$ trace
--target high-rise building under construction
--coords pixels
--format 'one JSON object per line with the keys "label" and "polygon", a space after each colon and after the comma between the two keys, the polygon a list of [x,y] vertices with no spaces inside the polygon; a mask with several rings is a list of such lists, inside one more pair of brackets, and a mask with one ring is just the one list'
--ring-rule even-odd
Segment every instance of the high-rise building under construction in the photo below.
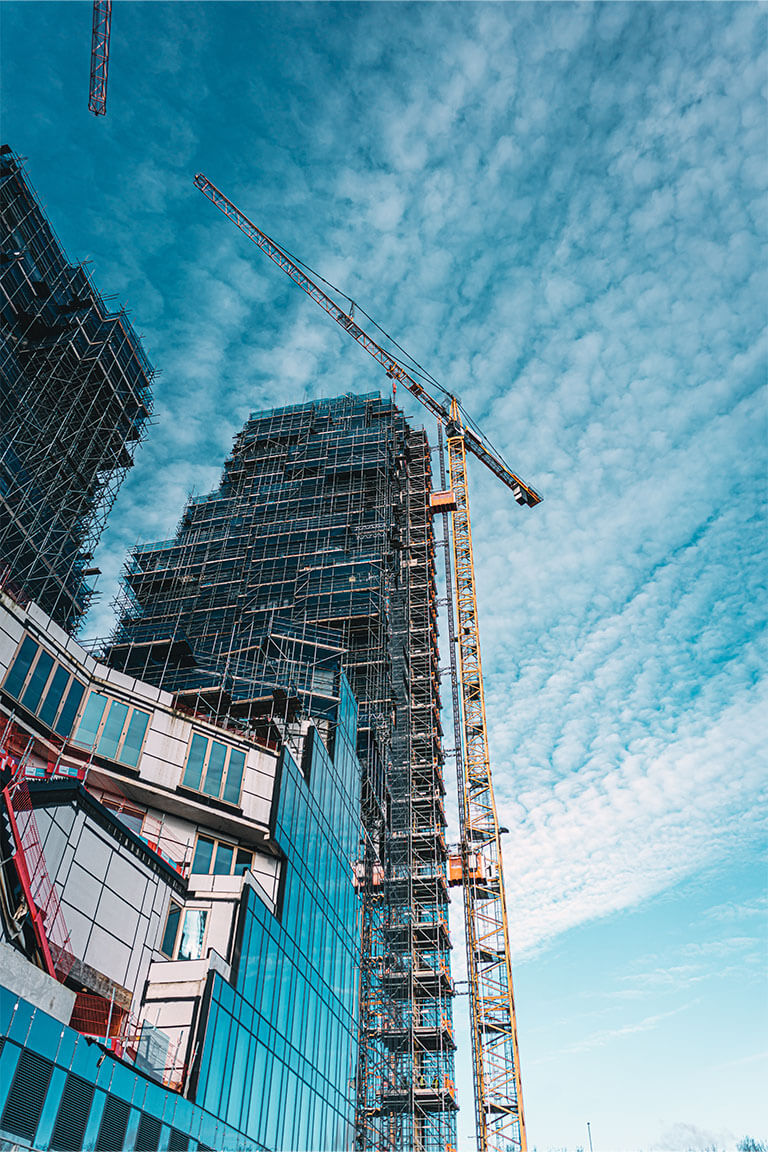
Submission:
{"label": "high-rise building under construction", "polygon": [[70,264],[24,172],[21,160],[5,145],[0,150],[0,574],[66,629],[72,631],[86,612],[92,592],[89,583],[95,545],[150,417],[152,372],[142,346],[123,312],[109,312],[82,264]]}
{"label": "high-rise building under construction", "polygon": [[253,414],[237,437],[217,492],[189,501],[174,539],[137,547],[127,563],[118,626],[103,655],[111,667],[171,692],[191,710],[266,739],[276,705],[287,719],[306,711],[318,718],[338,705],[332,660],[340,658],[359,705],[357,752],[362,768],[363,841],[355,874],[362,910],[359,1006],[361,1028],[355,1079],[358,1149],[410,1148],[430,1152],[455,1148],[454,1048],[448,923],[442,738],[440,712],[434,543],[430,513],[431,469],[427,434],[410,426],[394,403],[371,393],[320,401]]}

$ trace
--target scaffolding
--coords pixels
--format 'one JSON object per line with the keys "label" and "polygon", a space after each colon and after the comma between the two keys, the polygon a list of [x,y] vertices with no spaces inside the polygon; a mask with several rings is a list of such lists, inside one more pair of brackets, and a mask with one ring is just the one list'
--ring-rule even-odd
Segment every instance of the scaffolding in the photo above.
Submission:
{"label": "scaffolding", "polygon": [[153,371],[124,312],[110,313],[83,265],[70,265],[25,175],[20,159],[5,145],[0,151],[0,567],[63,628],[74,632],[94,595],[87,578],[98,573],[92,566],[93,553],[119,489],[151,417]]}
{"label": "scaffolding", "polygon": [[455,1148],[454,1053],[447,894],[433,534],[429,511],[430,457],[425,432],[412,430],[394,403],[373,392],[254,413],[237,437],[217,492],[190,500],[173,539],[136,547],[126,565],[117,628],[100,653],[113,666],[176,693],[176,701],[264,739],[266,726],[304,712],[328,722],[325,737],[330,741],[341,665],[359,703],[358,753],[362,768],[362,843],[356,881],[361,896],[360,1043],[357,1076],[357,1147],[363,1152],[405,1148],[436,1152]]}

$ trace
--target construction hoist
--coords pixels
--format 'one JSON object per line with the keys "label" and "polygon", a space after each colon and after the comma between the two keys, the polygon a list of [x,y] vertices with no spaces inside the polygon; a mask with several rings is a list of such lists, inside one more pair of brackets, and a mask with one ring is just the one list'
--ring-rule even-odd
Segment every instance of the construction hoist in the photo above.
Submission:
{"label": "construction hoist", "polygon": [[456,752],[459,763],[459,807],[464,903],[478,1152],[527,1152],[499,824],[495,803],[489,754],[482,674],[466,463],[467,452],[476,457],[511,490],[518,504],[531,507],[541,502],[538,493],[522,481],[468,421],[456,398],[447,394],[447,408],[355,322],[353,302],[346,312],[281,248],[249,219],[201,173],[194,184],[294,281],[384,367],[394,386],[398,383],[419,400],[446,429],[450,492],[433,493],[433,508],[452,516],[453,566],[462,720],[462,748]]}

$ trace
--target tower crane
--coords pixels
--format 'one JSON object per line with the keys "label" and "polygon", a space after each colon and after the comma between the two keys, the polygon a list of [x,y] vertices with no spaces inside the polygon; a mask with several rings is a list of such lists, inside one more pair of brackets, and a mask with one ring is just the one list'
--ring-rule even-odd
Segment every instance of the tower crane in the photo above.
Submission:
{"label": "tower crane", "polygon": [[89,110],[96,116],[106,114],[106,104],[110,38],[112,0],[94,0],[93,6],[89,106]]}
{"label": "tower crane", "polygon": [[354,319],[354,306],[345,312],[290,256],[252,222],[203,174],[196,174],[194,184],[385,369],[388,377],[414,395],[446,429],[451,496],[443,503],[452,516],[453,566],[462,714],[462,743],[459,779],[459,808],[476,1119],[478,1152],[527,1152],[500,835],[490,764],[481,661],[466,461],[468,452],[478,459],[511,490],[518,505],[533,507],[542,498],[510,468],[482,434],[470,424],[456,397],[450,395],[448,406],[411,375],[401,363],[381,347]]}

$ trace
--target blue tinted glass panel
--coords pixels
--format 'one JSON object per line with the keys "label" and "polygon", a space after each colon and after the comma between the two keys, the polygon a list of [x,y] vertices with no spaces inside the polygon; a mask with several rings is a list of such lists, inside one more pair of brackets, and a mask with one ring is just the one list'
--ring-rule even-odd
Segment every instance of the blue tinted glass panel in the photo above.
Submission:
{"label": "blue tinted glass panel", "polygon": [[213,853],[214,845],[213,841],[204,837],[198,837],[197,844],[191,870],[192,873],[199,874],[208,874],[211,870],[211,864]]}
{"label": "blue tinted glass panel", "polygon": [[70,735],[71,729],[85,691],[85,687],[79,681],[73,680],[68,692],[54,730],[60,735],[66,738]]}
{"label": "blue tinted glass panel", "polygon": [[45,651],[41,651],[37,662],[28,683],[21,701],[23,705],[31,711],[36,711],[41,699],[44,688],[53,667],[53,657]]}
{"label": "blue tinted glass panel", "polygon": [[128,706],[118,702],[112,701],[99,742],[97,751],[100,755],[115,759],[119,742],[128,712]]}
{"label": "blue tinted glass panel", "polygon": [[189,960],[200,959],[203,954],[203,946],[207,914],[207,910],[191,909],[185,913],[183,926],[178,951],[178,960]]}
{"label": "blue tinted glass panel", "polygon": [[168,914],[161,950],[167,957],[172,957],[181,915],[181,908],[174,903],[171,903]]}
{"label": "blue tinted glass panel", "polygon": [[221,875],[229,875],[232,871],[232,864],[234,853],[234,848],[230,845],[219,843],[217,848],[214,866],[214,874]]}
{"label": "blue tinted glass panel", "polygon": [[138,765],[139,755],[149,719],[149,714],[135,709],[132,713],[119,757],[120,761],[129,766],[134,767]]}
{"label": "blue tinted glass panel", "polygon": [[64,667],[58,665],[52,679],[39,713],[40,718],[47,726],[52,726],[54,720],[71,675]]}
{"label": "blue tinted glass panel", "polygon": [[227,751],[226,745],[213,741],[211,747],[208,766],[203,790],[208,794],[216,797],[220,795],[224,767]]}
{"label": "blue tinted glass panel", "polygon": [[208,742],[204,737],[197,733],[193,736],[183,780],[184,785],[199,790],[202,776],[203,764]]}
{"label": "blue tinted glass panel", "polygon": [[100,693],[92,692],[89,697],[75,737],[75,743],[90,747],[94,744],[96,736],[108,699]]}
{"label": "blue tinted glass panel", "polygon": [[38,646],[30,637],[26,636],[18,653],[9,670],[5,683],[5,690],[17,698],[33,660],[38,650]]}
{"label": "blue tinted glass panel", "polygon": [[224,800],[235,804],[239,802],[245,763],[245,753],[233,749],[230,754],[226,783],[223,796]]}

